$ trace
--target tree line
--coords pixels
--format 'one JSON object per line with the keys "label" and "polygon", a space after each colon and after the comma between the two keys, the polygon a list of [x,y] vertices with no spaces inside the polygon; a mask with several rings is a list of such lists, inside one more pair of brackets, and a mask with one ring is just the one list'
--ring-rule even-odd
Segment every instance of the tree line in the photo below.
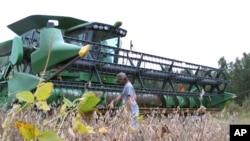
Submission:
{"label": "tree line", "polygon": [[225,73],[230,82],[226,89],[226,91],[233,93],[234,93],[238,96],[235,98],[235,102],[241,105],[242,105],[243,101],[244,100],[249,97],[250,91],[250,53],[245,53],[244,51],[242,58],[237,57],[235,60],[235,62],[227,62],[225,58],[223,57],[220,58],[218,62],[219,68],[223,70]]}

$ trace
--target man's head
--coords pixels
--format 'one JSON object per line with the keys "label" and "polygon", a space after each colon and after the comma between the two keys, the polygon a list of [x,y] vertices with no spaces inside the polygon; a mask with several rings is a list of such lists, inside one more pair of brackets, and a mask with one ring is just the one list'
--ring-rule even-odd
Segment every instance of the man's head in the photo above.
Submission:
{"label": "man's head", "polygon": [[118,73],[116,78],[117,82],[118,83],[122,85],[125,85],[127,83],[128,79],[126,74],[122,72],[121,72],[119,73]]}

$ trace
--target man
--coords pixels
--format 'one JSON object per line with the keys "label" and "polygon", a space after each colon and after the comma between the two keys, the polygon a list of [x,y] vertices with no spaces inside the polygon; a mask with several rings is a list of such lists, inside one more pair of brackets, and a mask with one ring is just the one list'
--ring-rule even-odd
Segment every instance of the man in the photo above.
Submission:
{"label": "man", "polygon": [[126,107],[126,108],[132,115],[133,119],[133,123],[136,129],[140,128],[139,127],[139,124],[136,118],[139,114],[139,109],[138,105],[136,101],[136,94],[133,86],[129,80],[126,74],[122,72],[121,72],[117,74],[117,83],[118,83],[123,86],[124,86],[122,93],[113,100],[112,101],[108,106],[109,108],[111,105],[111,103],[115,103],[115,104],[120,100],[122,100],[122,105]]}

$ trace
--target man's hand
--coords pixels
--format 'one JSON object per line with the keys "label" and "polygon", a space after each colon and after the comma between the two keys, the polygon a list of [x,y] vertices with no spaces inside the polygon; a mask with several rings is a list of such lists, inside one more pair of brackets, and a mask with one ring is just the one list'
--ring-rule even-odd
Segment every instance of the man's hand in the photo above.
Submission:
{"label": "man's hand", "polygon": [[113,108],[114,107],[114,103],[115,104],[121,99],[121,95],[118,96],[107,105],[108,110],[109,108]]}
{"label": "man's hand", "polygon": [[109,109],[114,107],[113,100],[107,105],[108,110]]}

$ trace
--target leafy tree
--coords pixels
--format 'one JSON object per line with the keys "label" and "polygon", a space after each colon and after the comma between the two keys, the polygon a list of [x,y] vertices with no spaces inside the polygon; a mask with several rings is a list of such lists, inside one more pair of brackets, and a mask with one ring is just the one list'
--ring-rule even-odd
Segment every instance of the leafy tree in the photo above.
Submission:
{"label": "leafy tree", "polygon": [[226,59],[223,57],[221,57],[218,62],[219,68],[220,69],[222,70],[225,76],[230,82],[227,87],[226,90],[226,91],[230,91],[231,93],[232,89],[232,83],[231,79],[232,81],[233,67],[233,62],[227,63]]}
{"label": "leafy tree", "polygon": [[236,93],[237,97],[236,102],[240,104],[242,104],[242,102],[250,93],[250,53],[245,53],[244,51],[242,58],[237,57],[234,63],[233,62],[227,63],[227,62],[224,57],[221,57],[218,62],[220,69],[222,69],[224,72],[226,76],[230,81],[231,82],[228,86],[226,90],[232,92],[232,93]]}

